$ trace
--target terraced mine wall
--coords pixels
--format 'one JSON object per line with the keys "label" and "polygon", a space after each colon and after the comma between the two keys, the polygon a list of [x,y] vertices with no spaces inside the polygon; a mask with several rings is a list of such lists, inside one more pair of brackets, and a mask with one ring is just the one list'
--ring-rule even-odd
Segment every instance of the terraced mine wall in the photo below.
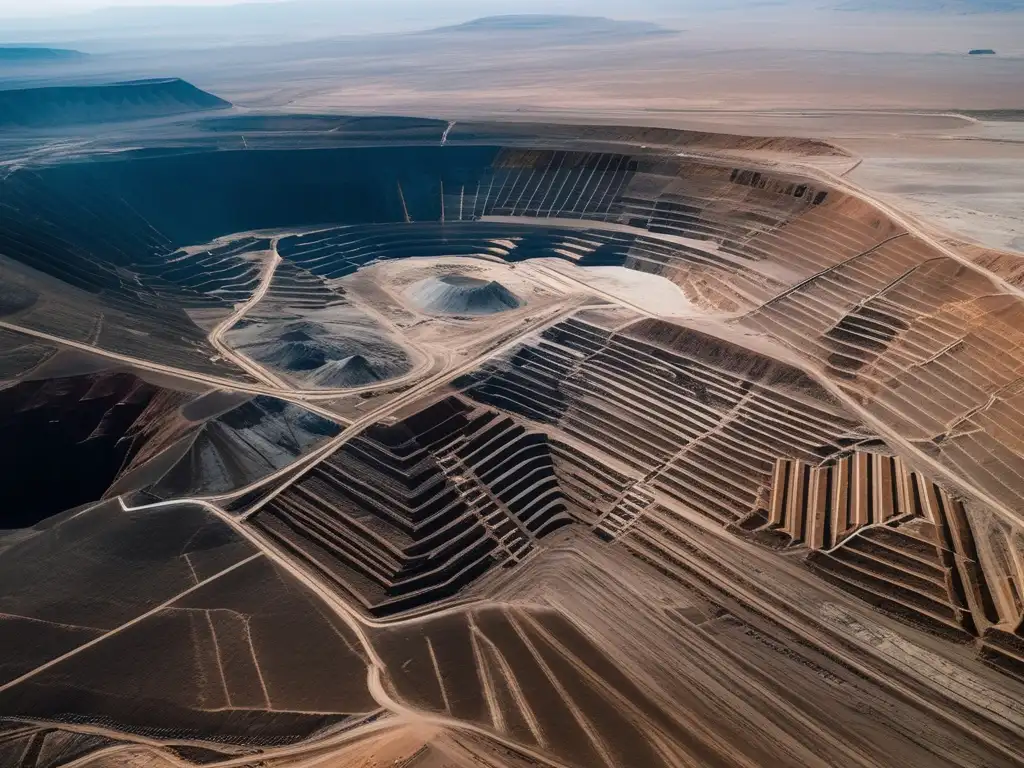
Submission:
{"label": "terraced mine wall", "polygon": [[455,396],[441,401],[392,426],[375,425],[340,449],[285,492],[272,500],[252,519],[260,529],[321,572],[374,614],[386,614],[428,605],[451,596],[497,564],[515,565],[533,549],[537,539],[571,522],[554,473],[547,437],[491,410],[477,408]]}
{"label": "terraced mine wall", "polygon": [[[805,209],[823,203],[828,193],[805,183],[772,179],[756,172],[701,165],[676,158],[582,151],[503,149],[498,146],[413,146],[243,151],[140,151],[12,173],[0,182],[8,206],[3,253],[43,270],[47,266],[32,255],[44,246],[53,251],[51,269],[73,279],[75,271],[87,270],[86,257],[124,267],[157,261],[177,247],[205,243],[219,236],[256,229],[314,225],[470,221],[486,216],[549,217],[621,222],[653,234],[683,234],[700,241],[782,224]],[[702,192],[729,191],[737,204],[712,213]]]}
{"label": "terraced mine wall", "polygon": [[965,503],[897,457],[850,448],[878,442],[806,373],[756,352],[662,321],[644,320],[615,333],[572,319],[544,331],[539,339],[455,382],[470,398],[538,425],[550,435],[556,475],[573,516],[607,541],[623,540],[645,552],[647,536],[661,541],[668,528],[649,529],[660,517],[677,518],[672,505],[697,511],[729,529],[774,548],[810,548],[806,563],[825,580],[911,624],[958,639],[986,637],[982,650],[1004,669],[1020,663],[1020,611],[1014,578],[1005,589],[1001,573],[1016,573],[1004,545],[1000,566],[985,568]]}
{"label": "terraced mine wall", "polygon": [[[218,376],[246,380],[250,377],[217,355],[185,310],[226,312],[258,282],[259,266],[253,255],[269,245],[265,236],[244,237],[199,251],[181,249],[252,229],[334,226],[330,234],[287,236],[278,243],[281,256],[319,277],[338,278],[378,258],[493,253],[512,261],[555,255],[582,265],[620,265],[668,276],[698,305],[729,311],[753,308],[786,285],[768,252],[749,249],[752,237],[781,228],[796,216],[827,220],[828,192],[807,183],[662,156],[576,150],[506,148],[496,145],[383,145],[379,145],[327,149],[197,150],[193,148],[129,150],[77,161],[15,170],[0,180],[5,209],[0,235],[0,263],[7,286],[19,286],[19,297],[0,300],[0,309],[25,327],[124,354]],[[585,231],[541,219],[593,222]]]}
{"label": "terraced mine wall", "polygon": [[[816,359],[856,397],[867,397],[876,416],[920,439],[942,439],[940,454],[959,467],[972,467],[973,444],[986,441],[987,431],[953,429],[962,393],[964,415],[985,402],[978,384],[936,383],[941,411],[927,413],[901,393],[915,389],[906,378],[993,346],[984,334],[1006,337],[1018,307],[1015,298],[990,296],[992,285],[934,251],[866,203],[810,181],[770,172],[654,154],[457,144],[459,135],[476,142],[494,130],[466,125],[445,145],[378,146],[304,150],[124,152],[107,159],[13,172],[1,182],[7,207],[0,237],[0,254],[91,295],[100,312],[117,308],[126,322],[103,324],[97,344],[133,352],[144,346],[117,328],[140,317],[195,366],[245,378],[215,357],[180,307],[226,307],[253,289],[258,266],[246,255],[267,245],[265,238],[248,238],[194,255],[179,248],[251,228],[334,224],[330,232],[284,237],[277,246],[282,258],[318,278],[337,279],[374,260],[412,255],[493,253],[511,261],[554,254],[579,264],[617,264],[669,277],[700,309],[746,313],[741,325],[763,332]],[[1017,471],[997,476],[975,463],[970,473],[1006,504],[1018,498]],[[19,309],[18,320],[38,330],[62,329],[49,310]],[[975,366],[1009,387],[1015,376],[997,360],[984,358]],[[929,303],[950,316],[937,324],[923,314],[920,291],[939,291]],[[1013,467],[1019,460],[1006,455],[1010,439],[983,446]],[[415,120],[400,129],[418,137],[432,126]],[[370,134],[382,121],[338,126]],[[899,361],[913,354],[923,365],[905,370]],[[977,334],[978,345],[960,344],[965,334]],[[984,409],[967,418],[974,422],[989,418]],[[553,222],[575,220],[572,229]]]}
{"label": "terraced mine wall", "polygon": [[[516,566],[562,525],[579,524],[670,572],[681,557],[663,543],[681,535],[680,508],[758,542],[801,552],[814,572],[906,621],[981,643],[996,664],[1015,670],[1021,661],[1021,594],[1015,525],[1024,495],[1024,454],[1021,449],[1021,300],[987,276],[932,246],[865,201],[812,179],[729,161],[695,160],[668,153],[688,139],[659,133],[648,150],[629,147],[612,128],[585,132],[570,146],[560,132],[533,138],[513,127],[458,125],[442,144],[437,122],[290,116],[211,122],[204,136],[211,146],[226,146],[242,126],[255,150],[160,149],[17,171],[1,181],[6,209],[0,244],[7,281],[5,316],[30,328],[64,332],[68,305],[44,306],[58,283],[89,298],[92,316],[122,314],[79,333],[110,349],[136,351],[165,339],[183,364],[245,379],[217,357],[183,309],[229,310],[259,283],[259,255],[274,241],[286,267],[268,297],[321,308],[341,306],[330,283],[376,261],[417,256],[559,257],[580,266],[618,265],[667,277],[698,310],[725,316],[726,336],[752,334],[783,347],[803,368],[675,323],[652,319],[612,330],[575,318],[566,319],[453,383],[455,394],[394,425],[380,423],[362,432],[248,519],[373,614],[388,615],[443,602],[500,565]],[[305,128],[323,143],[337,127],[342,146],[295,149]],[[142,342],[114,333],[140,318],[154,335]],[[172,475],[165,492],[187,489],[187,478]],[[975,534],[993,527],[998,547]],[[229,244],[211,240],[246,232]]]}
{"label": "terraced mine wall", "polygon": [[[404,221],[404,206],[415,220],[440,221],[441,183],[451,191],[478,180],[499,152],[497,147],[386,146],[332,149],[290,149],[251,151],[141,151],[121,153],[113,158],[64,164],[6,178],[3,191],[12,208],[24,212],[25,227],[50,223],[79,252],[114,246],[107,258],[124,265],[139,257],[146,245],[161,242],[172,247],[205,243],[219,236],[256,229],[309,225]],[[99,233],[91,225],[99,215],[117,227]],[[44,217],[30,218],[28,210],[32,204]]]}
{"label": "terraced mine wall", "polygon": [[811,548],[810,565],[831,582],[905,619],[954,636],[969,636],[980,631],[972,616],[977,615],[983,627],[1000,621],[988,583],[981,571],[978,553],[963,503],[920,474],[909,470],[902,458],[856,451],[833,462],[814,466],[799,461],[779,460],[773,471],[769,509],[759,509],[739,526],[744,530],[779,537],[779,543]]}

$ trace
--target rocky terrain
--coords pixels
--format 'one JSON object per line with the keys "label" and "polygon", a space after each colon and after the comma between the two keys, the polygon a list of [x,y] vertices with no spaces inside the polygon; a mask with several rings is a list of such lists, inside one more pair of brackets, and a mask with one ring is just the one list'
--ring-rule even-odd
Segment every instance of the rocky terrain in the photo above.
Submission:
{"label": "rocky terrain", "polygon": [[341,765],[470,766],[1021,766],[1024,737],[1024,442],[1021,290],[1014,256],[961,247],[830,170],[854,164],[846,149],[820,140],[642,128],[249,113],[201,117],[109,135],[78,156],[51,147],[5,166],[0,245],[0,419],[5,427],[6,513],[0,525],[0,574],[23,587],[0,596],[0,726],[0,763],[23,766]]}

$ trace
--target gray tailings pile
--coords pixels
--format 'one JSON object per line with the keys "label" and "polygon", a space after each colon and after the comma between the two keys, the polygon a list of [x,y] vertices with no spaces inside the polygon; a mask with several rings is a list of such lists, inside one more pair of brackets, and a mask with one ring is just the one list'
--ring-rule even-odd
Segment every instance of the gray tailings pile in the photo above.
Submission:
{"label": "gray tailings pile", "polygon": [[498,282],[457,275],[448,275],[429,278],[412,285],[408,294],[413,303],[422,310],[434,314],[461,315],[479,315],[492,314],[517,308],[523,304],[518,297]]}

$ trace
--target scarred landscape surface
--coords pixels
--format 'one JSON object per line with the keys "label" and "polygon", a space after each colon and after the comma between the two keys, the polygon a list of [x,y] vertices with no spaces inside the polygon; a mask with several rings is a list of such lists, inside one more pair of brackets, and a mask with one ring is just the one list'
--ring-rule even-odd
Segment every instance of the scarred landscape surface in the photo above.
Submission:
{"label": "scarred landscape surface", "polygon": [[[708,130],[235,110],[173,83],[202,109],[183,118],[143,102],[135,124],[77,139],[25,131],[0,144],[0,415],[3,460],[0,601],[0,766],[99,768],[402,766],[406,768],[864,766],[1024,766],[1024,255],[967,242],[858,182],[863,158],[840,140]],[[482,23],[434,34],[483,35]],[[641,25],[613,33],[663,36]]]}

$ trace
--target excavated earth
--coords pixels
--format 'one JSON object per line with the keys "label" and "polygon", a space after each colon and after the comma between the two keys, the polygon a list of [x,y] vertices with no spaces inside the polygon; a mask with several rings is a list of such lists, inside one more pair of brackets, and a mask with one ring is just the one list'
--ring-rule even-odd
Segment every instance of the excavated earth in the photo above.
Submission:
{"label": "excavated earth", "polygon": [[447,275],[422,281],[409,288],[408,298],[416,306],[426,312],[434,314],[471,315],[491,314],[520,307],[521,302],[515,295],[499,282],[481,280],[476,278],[456,275]]}
{"label": "excavated earth", "polygon": [[0,174],[0,423],[4,428],[0,579],[0,644],[0,766],[340,765],[473,766],[1023,766],[1024,756],[1024,293],[985,269],[984,253],[953,251],[814,163],[843,153],[813,140],[754,139],[641,128],[462,123],[402,118],[240,114],[153,125],[74,157],[43,149]]}

